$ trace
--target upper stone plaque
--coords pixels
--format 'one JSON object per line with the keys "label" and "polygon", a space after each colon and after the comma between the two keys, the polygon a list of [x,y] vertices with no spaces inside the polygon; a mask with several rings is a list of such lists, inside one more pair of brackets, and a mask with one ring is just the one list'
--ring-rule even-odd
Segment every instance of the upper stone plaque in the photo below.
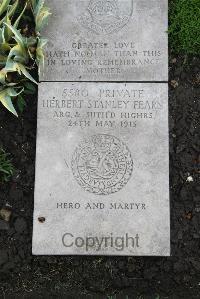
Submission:
{"label": "upper stone plaque", "polygon": [[168,6],[167,0],[71,0],[47,0],[52,12],[49,24],[45,30],[44,34],[49,40],[46,50],[45,68],[40,78],[41,81],[168,81],[168,49],[167,26],[168,20],[167,16]]}

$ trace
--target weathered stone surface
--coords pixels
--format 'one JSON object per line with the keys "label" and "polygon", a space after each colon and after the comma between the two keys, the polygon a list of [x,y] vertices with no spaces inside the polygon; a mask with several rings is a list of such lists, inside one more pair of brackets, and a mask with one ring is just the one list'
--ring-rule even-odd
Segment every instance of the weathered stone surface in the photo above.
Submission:
{"label": "weathered stone surface", "polygon": [[49,41],[46,51],[45,69],[40,78],[43,81],[168,81],[168,62],[167,13],[168,9],[167,0],[117,0],[110,1],[86,0],[82,1],[78,0],[49,0],[47,5],[51,7],[52,15],[48,25],[43,34],[48,37]]}
{"label": "weathered stone surface", "polygon": [[65,255],[69,254],[104,255],[155,255],[166,256],[170,254],[169,197],[168,144],[168,117],[167,84],[139,83],[66,83],[41,83],[39,87],[38,122],[36,172],[35,200],[33,246],[33,254]]}

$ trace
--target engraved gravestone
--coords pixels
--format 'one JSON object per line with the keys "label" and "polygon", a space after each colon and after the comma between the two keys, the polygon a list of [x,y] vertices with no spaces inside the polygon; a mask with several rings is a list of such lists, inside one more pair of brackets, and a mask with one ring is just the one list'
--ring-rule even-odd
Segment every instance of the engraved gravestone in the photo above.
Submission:
{"label": "engraved gravestone", "polygon": [[[169,195],[168,140],[168,117],[167,84],[143,83],[74,83],[59,82],[55,83],[41,83],[39,89],[36,174],[33,243],[33,254],[64,255],[68,254],[85,255],[152,255],[166,256],[170,254]],[[95,30],[113,31],[119,25],[118,30],[126,25],[130,17],[124,13],[112,26],[95,26],[87,15],[81,14],[79,22],[85,27],[91,27]],[[92,10],[95,1],[90,1]],[[80,1],[81,8],[86,1]],[[146,1],[140,1],[145,6]]]}
{"label": "engraved gravestone", "polygon": [[49,41],[46,49],[45,68],[40,77],[41,81],[168,81],[168,66],[167,13],[168,9],[167,0],[66,0],[47,0],[52,12],[49,23],[45,30],[44,35],[48,37]]}

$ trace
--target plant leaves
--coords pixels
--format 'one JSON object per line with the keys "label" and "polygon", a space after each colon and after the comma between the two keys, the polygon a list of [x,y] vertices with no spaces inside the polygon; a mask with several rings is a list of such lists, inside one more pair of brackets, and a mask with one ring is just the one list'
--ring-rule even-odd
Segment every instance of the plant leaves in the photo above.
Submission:
{"label": "plant leaves", "polygon": [[7,72],[3,69],[1,70],[0,71],[0,82],[1,84],[5,84],[6,78],[6,76]]}
{"label": "plant leaves", "polygon": [[[9,17],[13,16],[13,15],[15,12],[18,6],[19,2],[19,0],[16,0],[14,4],[12,6],[8,6],[7,13],[7,14]],[[1,21],[0,19],[0,27],[2,25],[6,18],[6,15],[4,18],[3,17]]]}
{"label": "plant leaves", "polygon": [[0,94],[0,101],[3,105],[3,106],[17,117],[18,117],[18,115],[14,107],[10,96],[8,96],[6,90],[5,91],[1,91]]}
{"label": "plant leaves", "polygon": [[39,72],[40,74],[41,68],[45,67],[44,66],[44,58],[45,60],[44,52],[44,48],[48,41],[47,39],[39,38],[38,39],[38,43],[36,51],[36,61],[38,66]]}
{"label": "plant leaves", "polygon": [[6,52],[10,50],[10,46],[9,45],[6,41],[5,36],[5,26],[1,29],[0,27],[0,52],[1,54],[5,54]]}
{"label": "plant leaves", "polygon": [[36,84],[38,84],[33,77],[29,74],[24,65],[20,64],[22,63],[15,62],[11,60],[6,63],[5,70],[8,72],[17,72],[21,75],[22,74],[31,81],[35,83]]}
{"label": "plant leaves", "polygon": [[10,25],[7,23],[4,24],[11,30],[11,31],[14,35],[14,39],[15,39],[17,43],[10,51],[8,58],[8,60],[14,56],[15,56],[14,60],[19,62],[22,63],[27,64],[29,59],[27,48],[25,42],[25,40],[19,31],[11,25]]}
{"label": "plant leaves", "polygon": [[34,9],[34,13],[35,19],[36,29],[35,27],[36,32],[40,32],[40,31],[43,27],[43,26],[47,24],[48,20],[48,19],[51,14],[48,7],[44,6],[44,0],[38,0],[38,2]]}
{"label": "plant leaves", "polygon": [[37,0],[31,0],[31,4],[34,10],[35,10],[37,4]]}
{"label": "plant leaves", "polygon": [[7,57],[3,55],[0,55],[0,66],[5,66],[7,59]]}
{"label": "plant leaves", "polygon": [[35,15],[38,15],[43,7],[44,7],[44,4],[45,0],[35,0],[37,1],[33,1],[35,2],[34,9]]}
{"label": "plant leaves", "polygon": [[28,79],[36,84],[38,84],[35,80],[29,73],[23,65],[18,63],[19,68],[25,77],[28,78]]}
{"label": "plant leaves", "polygon": [[[11,38],[13,34],[9,27],[7,26],[5,26],[4,29],[4,44],[5,42],[9,42],[9,41]],[[6,20],[5,20],[7,24],[9,24],[10,27],[11,25],[11,21],[8,15],[6,15]]]}
{"label": "plant leaves", "polygon": [[35,85],[34,85],[30,82],[26,81],[25,83],[24,81],[24,85],[25,89],[26,89],[34,93],[36,92],[36,88]]}
{"label": "plant leaves", "polygon": [[[44,66],[44,47],[48,40],[38,37],[40,36],[39,32],[47,22],[50,14],[49,8],[44,5],[45,0],[26,0],[21,2],[20,0],[0,0],[0,101],[4,107],[16,116],[18,115],[13,104],[13,98],[14,98],[20,112],[23,112],[24,108],[26,105],[25,94],[35,94],[37,89],[34,85],[38,83],[36,81],[29,72],[30,70],[35,68],[37,63],[39,71],[42,66]],[[29,18],[32,23],[33,21],[31,14],[26,15],[27,6],[32,8],[35,22],[35,34],[26,29],[24,32],[28,33],[28,37],[25,37],[18,28],[21,18]]]}
{"label": "plant leaves", "polygon": [[11,97],[15,97],[21,94],[24,90],[23,86],[19,92],[17,92],[14,88],[10,87],[8,88],[7,89],[7,94]]}
{"label": "plant leaves", "polygon": [[26,3],[21,13],[17,19],[14,24],[14,27],[17,29],[18,26],[22,16],[23,16],[24,12],[25,11],[27,7],[27,3]]}
{"label": "plant leaves", "polygon": [[17,97],[19,95],[23,92],[24,88],[21,88],[19,91],[15,90],[20,88],[9,87],[7,87],[0,91],[0,101],[7,110],[8,110],[16,116],[18,117],[18,115],[13,105],[11,97]]}
{"label": "plant leaves", "polygon": [[28,48],[29,47],[36,46],[37,40],[37,38],[32,36],[31,37],[25,38],[25,42]]}
{"label": "plant leaves", "polygon": [[24,110],[24,109],[27,105],[26,106],[26,101],[24,99],[21,95],[19,95],[17,101],[17,105],[19,109],[19,110],[21,114]]}
{"label": "plant leaves", "polygon": [[[9,61],[12,57],[14,61],[26,64],[28,61],[28,56],[26,50],[23,48],[18,44],[17,45],[13,47],[10,51],[9,56],[8,54],[8,59]],[[14,59],[13,57],[14,55]]]}
{"label": "plant leaves", "polygon": [[0,16],[6,11],[11,0],[3,0],[3,1],[0,6]]}
{"label": "plant leaves", "polygon": [[22,35],[21,35],[20,31],[15,28],[11,25],[7,24],[9,23],[4,22],[5,25],[11,30],[14,35],[14,37],[17,43],[23,48],[25,48],[24,40]]}

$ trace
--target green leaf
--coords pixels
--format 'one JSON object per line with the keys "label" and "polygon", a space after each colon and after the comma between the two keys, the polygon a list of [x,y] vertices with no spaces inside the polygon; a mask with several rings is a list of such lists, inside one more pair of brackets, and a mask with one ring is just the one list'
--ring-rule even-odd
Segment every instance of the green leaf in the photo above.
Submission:
{"label": "green leaf", "polygon": [[31,95],[35,94],[35,93],[29,90],[26,90],[25,88],[24,93],[26,95]]}
{"label": "green leaf", "polygon": [[0,55],[0,66],[5,66],[7,59],[7,57],[3,55]]}
{"label": "green leaf", "polygon": [[40,32],[43,27],[48,23],[49,16],[52,14],[50,13],[48,8],[44,7],[44,9],[43,7],[39,14],[36,18],[36,32]]}
{"label": "green leaf", "polygon": [[36,28],[35,27],[36,32],[39,32],[43,27],[43,26],[47,24],[48,20],[48,19],[51,14],[48,7],[44,6],[44,0],[38,0],[38,2],[36,6],[35,5],[34,14],[35,18]]}
{"label": "green leaf", "polygon": [[0,28],[0,46],[2,44],[4,39],[3,36],[3,30],[4,29]]}
{"label": "green leaf", "polygon": [[38,15],[43,7],[44,5],[45,0],[38,0],[34,1],[35,3],[34,7],[35,9],[35,14]]}
{"label": "green leaf", "polygon": [[[13,105],[11,97],[16,97],[18,96],[22,93],[24,89],[22,88],[19,90],[19,88],[9,87],[7,87],[0,91],[0,101],[7,110],[8,110],[16,116],[18,116],[16,111]],[[17,91],[18,89],[19,91]]]}
{"label": "green leaf", "polygon": [[5,84],[6,78],[6,76],[7,72],[3,69],[1,70],[0,71],[0,82],[1,84]]}
{"label": "green leaf", "polygon": [[35,85],[34,85],[30,82],[26,82],[28,81],[24,82],[24,85],[25,89],[26,89],[34,93],[36,92],[36,88]]}
{"label": "green leaf", "polygon": [[11,0],[3,0],[0,6],[0,16],[6,11]]}
{"label": "green leaf", "polygon": [[17,43],[23,48],[25,48],[24,40],[22,35],[21,35],[20,31],[19,31],[11,25],[7,24],[9,23],[4,22],[5,25],[11,30],[14,35],[14,37]]}
{"label": "green leaf", "polygon": [[45,67],[44,66],[44,58],[45,60],[44,52],[44,48],[48,41],[47,39],[39,38],[38,39],[38,43],[36,51],[36,61],[38,66],[39,72],[40,74],[41,68]]}
{"label": "green leaf", "polygon": [[2,54],[6,54],[6,52],[10,50],[10,46],[9,43],[6,42],[5,35],[5,26],[1,29],[0,27],[0,53]]}
{"label": "green leaf", "polygon": [[18,65],[21,71],[26,78],[28,78],[28,79],[36,84],[38,84],[34,79],[29,73],[23,65],[18,63]]}
{"label": "green leaf", "polygon": [[14,61],[26,64],[27,63],[29,59],[28,60],[28,55],[26,49],[25,49],[18,44],[14,46],[10,51],[10,52],[8,56],[8,60],[10,60],[12,58]]}
{"label": "green leaf", "polygon": [[14,24],[14,27],[17,29],[18,26],[22,16],[23,16],[24,12],[25,11],[27,7],[27,3],[26,3],[21,13],[17,19]]}
{"label": "green leaf", "polygon": [[25,38],[25,43],[27,46],[28,47],[36,46],[37,42],[37,41],[36,37],[30,36],[32,37]]}
{"label": "green leaf", "polygon": [[0,183],[5,182],[7,182],[12,174],[13,174],[14,170],[14,168],[12,164],[12,160],[10,158],[10,154],[6,153],[0,146]]}
{"label": "green leaf", "polygon": [[[7,14],[9,17],[13,16],[18,6],[19,2],[19,0],[15,1],[15,3],[11,6],[9,6],[7,10]],[[0,27],[2,25],[6,18],[6,15],[4,18],[3,17],[1,21],[0,19]]]}
{"label": "green leaf", "polygon": [[[9,27],[7,26],[5,26],[4,31],[4,42],[9,42],[9,41],[11,38],[13,34]],[[6,15],[6,24],[10,24],[8,25],[11,26],[11,21],[8,15]]]}
{"label": "green leaf", "polygon": [[6,90],[1,92],[0,93],[0,101],[3,105],[3,106],[17,117],[18,117],[18,115],[14,107],[10,96],[8,96]]}
{"label": "green leaf", "polygon": [[[7,89],[7,94],[12,97],[15,97],[21,94],[24,90],[23,86],[18,93],[14,88],[10,87],[8,88]],[[20,88],[15,88],[18,89]]]}
{"label": "green leaf", "polygon": [[14,60],[21,63],[27,64],[29,59],[27,48],[25,42],[25,40],[19,31],[11,25],[7,24],[9,23],[4,23],[10,30],[14,35],[14,39],[16,40],[17,44],[11,49],[9,54],[8,59],[9,61],[14,55]]}
{"label": "green leaf", "polygon": [[31,81],[35,83],[36,85],[37,83],[34,79],[28,72],[25,67],[25,66],[20,63],[12,61],[12,60],[8,61],[7,62],[5,68],[6,71],[9,72],[17,72],[21,75],[22,74]]}
{"label": "green leaf", "polygon": [[37,4],[37,0],[31,0],[31,4],[33,8],[34,9],[35,9]]}
{"label": "green leaf", "polygon": [[27,106],[25,101],[23,97],[20,95],[19,94],[17,101],[17,105],[20,112],[21,114],[23,112],[25,107]]}

